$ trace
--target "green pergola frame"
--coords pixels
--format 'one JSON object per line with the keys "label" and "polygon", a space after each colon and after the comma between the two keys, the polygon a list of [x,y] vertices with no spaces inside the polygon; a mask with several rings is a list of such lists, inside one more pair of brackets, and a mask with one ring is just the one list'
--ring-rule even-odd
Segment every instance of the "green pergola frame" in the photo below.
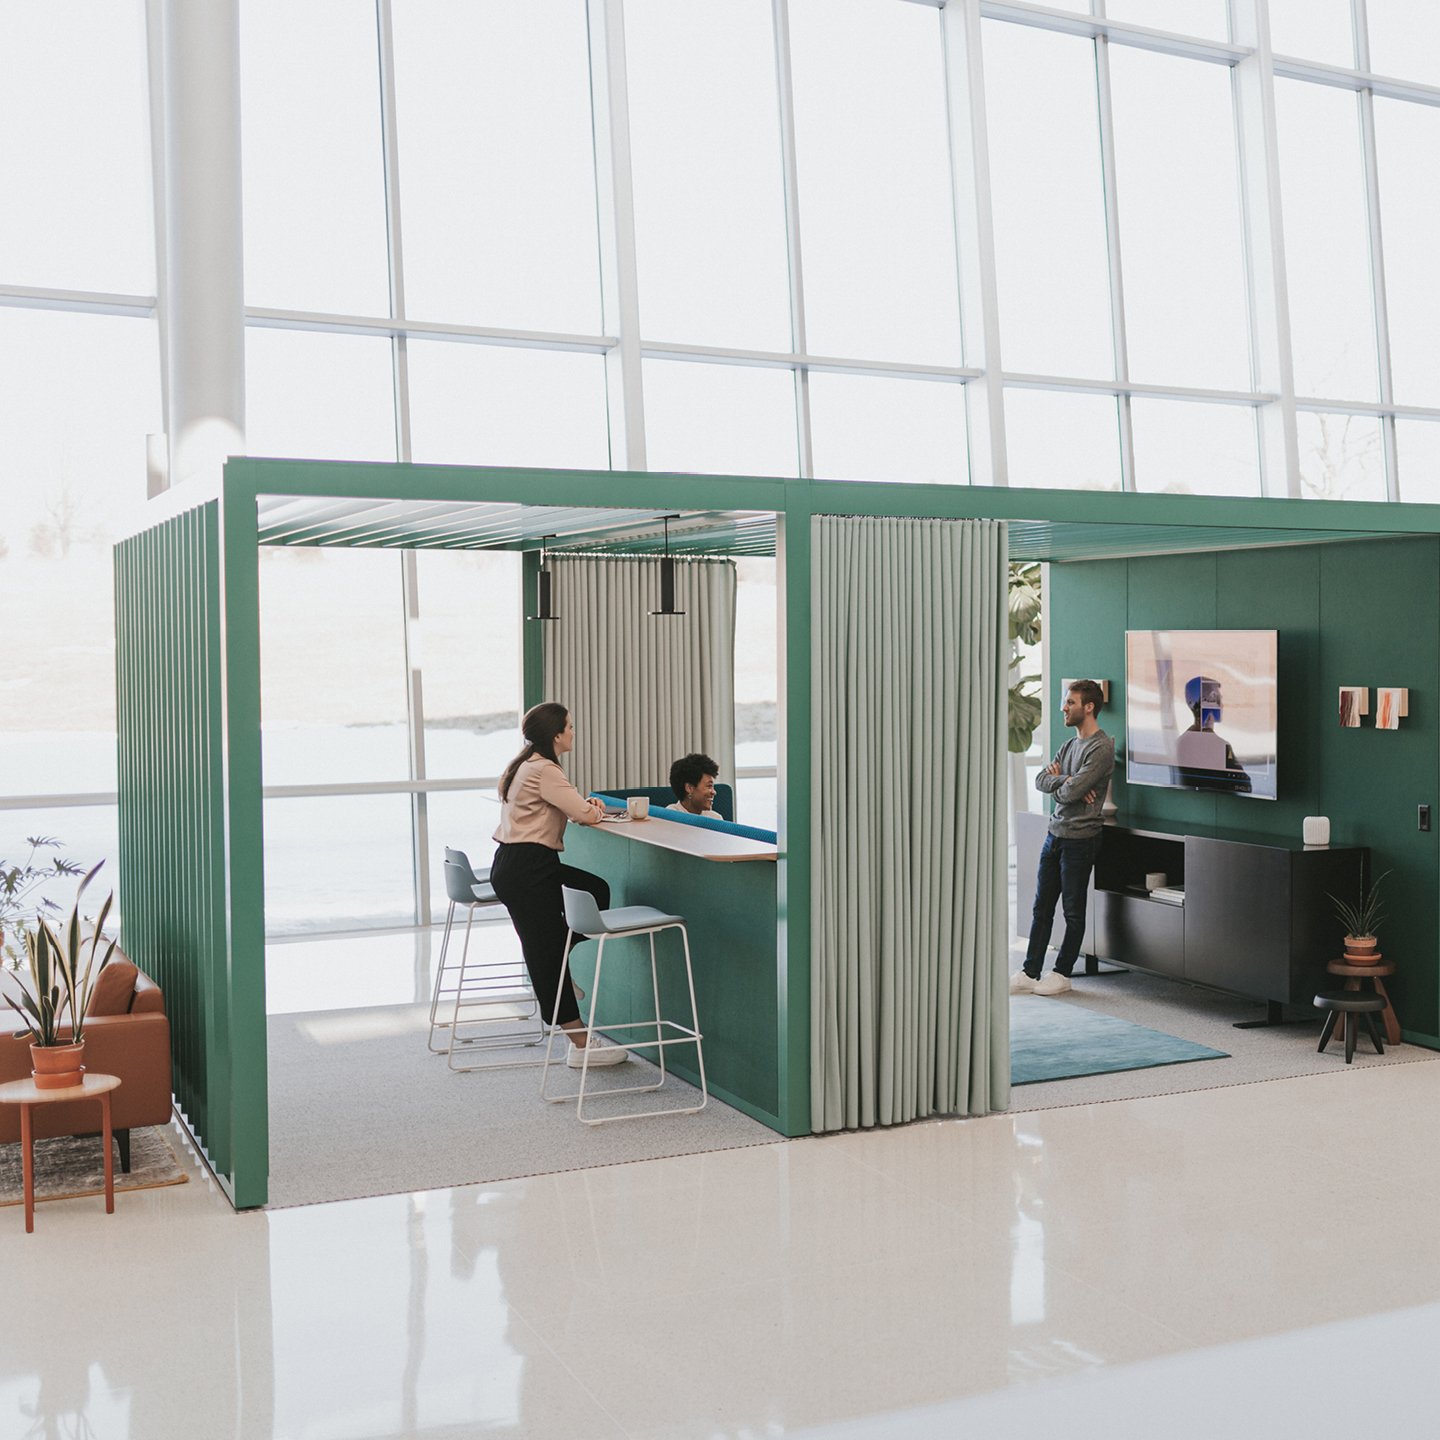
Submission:
{"label": "green pergola frame", "polygon": [[[268,1184],[268,1097],[266,1040],[258,558],[261,497],[385,503],[394,511],[384,536],[318,524],[280,543],[455,547],[426,526],[426,506],[506,506],[705,514],[708,553],[754,553],[754,515],[771,513],[782,591],[783,690],[777,931],[781,1118],[787,1135],[810,1131],[809,1068],[811,708],[810,697],[811,519],[821,514],[999,519],[1011,522],[1011,557],[1059,560],[1440,533],[1440,506],[1252,500],[668,474],[238,459],[226,464],[219,492],[186,507],[178,492],[159,503],[166,515],[116,547],[116,595],[121,895],[126,949],[166,989],[173,1036],[177,1105],[235,1207],[263,1206]],[[540,643],[531,626],[525,649],[527,703],[539,695]],[[538,539],[492,537],[484,546],[536,550]]]}

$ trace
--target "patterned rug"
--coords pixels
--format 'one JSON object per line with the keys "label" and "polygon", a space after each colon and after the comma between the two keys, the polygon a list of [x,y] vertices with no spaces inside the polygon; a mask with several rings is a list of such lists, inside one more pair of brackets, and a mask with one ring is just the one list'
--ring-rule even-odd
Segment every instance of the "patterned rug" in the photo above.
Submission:
{"label": "patterned rug", "polygon": [[[36,1202],[104,1194],[103,1153],[99,1136],[41,1138],[34,1142]],[[122,1172],[116,1147],[113,1182],[115,1192],[155,1188],[185,1183],[189,1178],[174,1155],[164,1129],[148,1126],[131,1131],[131,1172]],[[23,1204],[22,1146],[17,1142],[0,1144],[0,1206]]]}

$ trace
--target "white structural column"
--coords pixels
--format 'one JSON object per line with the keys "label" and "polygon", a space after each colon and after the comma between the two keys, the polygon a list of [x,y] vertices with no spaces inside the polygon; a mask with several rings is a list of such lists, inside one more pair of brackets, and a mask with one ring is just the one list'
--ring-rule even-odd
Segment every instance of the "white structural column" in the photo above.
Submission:
{"label": "white structural column", "polygon": [[159,301],[164,337],[168,480],[171,487],[197,478],[214,485],[226,456],[244,453],[244,329],[238,0],[161,0],[163,21],[164,221]]}
{"label": "white structural column", "polygon": [[965,364],[982,368],[982,374],[965,385],[971,483],[1008,486],[1003,386],[994,235],[981,40],[981,0],[950,0],[941,13],[945,64],[956,247]]}
{"label": "white structural column", "polygon": [[1258,409],[1262,494],[1295,497],[1301,495],[1290,326],[1282,218],[1273,61],[1265,0],[1230,0],[1232,39],[1252,51],[1234,66],[1233,92],[1240,167],[1246,266],[1252,318],[1252,382],[1256,390],[1277,397]]}
{"label": "white structural column", "polygon": [[604,330],[619,339],[605,354],[611,465],[613,469],[642,470],[647,469],[634,211],[623,0],[588,0],[588,15]]}

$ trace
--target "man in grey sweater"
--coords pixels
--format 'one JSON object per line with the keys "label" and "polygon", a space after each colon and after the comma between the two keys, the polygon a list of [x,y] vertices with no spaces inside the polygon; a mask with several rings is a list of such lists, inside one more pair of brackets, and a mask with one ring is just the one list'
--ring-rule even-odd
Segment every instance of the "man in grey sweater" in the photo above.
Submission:
{"label": "man in grey sweater", "polygon": [[[1011,976],[1010,992],[1055,995],[1071,990],[1070,978],[1084,937],[1087,887],[1102,839],[1101,809],[1114,767],[1114,740],[1099,728],[1096,716],[1104,701],[1101,686],[1093,680],[1080,680],[1069,688],[1063,706],[1064,724],[1077,732],[1060,747],[1052,763],[1036,778],[1036,788],[1055,797],[1055,806],[1040,855],[1029,943],[1023,969]],[[1049,943],[1057,900],[1061,903],[1066,928],[1051,974],[1042,978],[1045,954]]]}

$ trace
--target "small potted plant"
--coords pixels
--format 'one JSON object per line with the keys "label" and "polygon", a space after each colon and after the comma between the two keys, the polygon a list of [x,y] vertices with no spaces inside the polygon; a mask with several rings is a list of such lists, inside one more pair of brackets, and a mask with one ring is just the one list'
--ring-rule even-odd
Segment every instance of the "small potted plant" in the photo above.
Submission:
{"label": "small potted plant", "polygon": [[83,1082],[84,1025],[95,983],[116,950],[115,939],[104,945],[103,927],[113,902],[113,894],[105,900],[88,943],[82,936],[80,905],[84,891],[104,861],[90,870],[82,880],[69,918],[58,932],[41,916],[24,933],[27,968],[18,973],[20,996],[18,1001],[8,994],[4,998],[22,1019],[30,1039],[33,1078],[38,1089],[64,1089]]}
{"label": "small potted plant", "polygon": [[1381,884],[1391,871],[1386,871],[1374,879],[1359,905],[1352,905],[1331,896],[1337,915],[1346,928],[1344,960],[1350,965],[1366,965],[1378,963],[1381,959],[1376,932],[1384,916],[1384,909],[1379,896]]}

